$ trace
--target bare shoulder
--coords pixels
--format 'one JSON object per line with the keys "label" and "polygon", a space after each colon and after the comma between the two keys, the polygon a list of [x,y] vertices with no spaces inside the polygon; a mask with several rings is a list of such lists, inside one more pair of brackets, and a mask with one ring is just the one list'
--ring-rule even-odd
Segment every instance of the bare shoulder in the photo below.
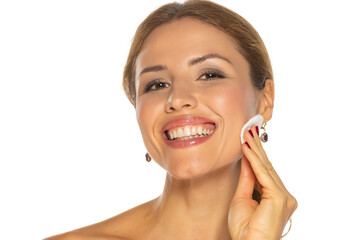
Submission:
{"label": "bare shoulder", "polygon": [[128,240],[128,239],[120,237],[121,236],[117,237],[104,236],[98,235],[99,236],[83,233],[75,231],[70,231],[72,232],[69,232],[57,235],[44,239],[45,240]]}
{"label": "bare shoulder", "polygon": [[122,213],[101,222],[97,223],[54,236],[44,239],[45,240],[127,240],[142,239],[146,233],[147,229],[142,226],[150,226],[151,220],[149,217],[152,210],[155,199],[137,206]]}
{"label": "bare shoulder", "polygon": [[66,233],[60,234],[50,237],[43,239],[46,240],[81,240],[86,239],[86,236],[82,234],[77,233],[74,231],[70,232],[68,232]]}

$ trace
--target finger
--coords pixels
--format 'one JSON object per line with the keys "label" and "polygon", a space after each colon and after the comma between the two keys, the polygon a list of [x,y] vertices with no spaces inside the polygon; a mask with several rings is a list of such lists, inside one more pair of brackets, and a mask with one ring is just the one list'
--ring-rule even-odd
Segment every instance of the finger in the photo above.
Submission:
{"label": "finger", "polygon": [[[259,180],[259,184],[260,190],[262,197],[275,196],[283,202],[283,200],[287,199],[290,195],[279,177],[272,166],[265,153],[265,151],[261,151],[262,147],[260,140],[257,134],[250,135],[252,134],[249,131],[245,133],[244,137],[249,144],[251,149],[249,153],[248,158],[252,166],[257,179]],[[257,164],[259,168],[257,173],[253,163]],[[251,130],[256,133],[255,126]],[[251,152],[256,154],[252,154],[254,158],[251,157]]]}
{"label": "finger", "polygon": [[265,166],[270,165],[271,167],[271,163],[265,161],[266,154],[265,151],[262,146],[260,138],[257,133],[256,128],[255,126],[254,126],[250,128],[250,130],[245,135],[247,136],[246,140],[247,140],[251,147],[259,156],[260,157],[264,157],[261,159]]}
{"label": "finger", "polygon": [[262,190],[262,187],[258,180],[256,182],[256,186],[257,190],[260,192],[261,196],[263,192]]}
{"label": "finger", "polygon": [[264,166],[268,171],[280,188],[287,191],[283,183],[277,173],[273,167],[272,163],[269,160],[264,149],[263,149],[260,138],[259,138],[258,134],[253,134],[256,133],[256,129],[257,128],[253,127],[250,129],[253,135],[253,137],[252,138],[251,133],[245,134],[247,136],[246,140],[248,141],[251,148],[256,152]]}
{"label": "finger", "polygon": [[[248,160],[255,175],[261,186],[264,187],[274,188],[274,187],[278,188],[278,187],[273,178],[265,167],[262,161],[255,151],[252,151],[254,150],[248,148],[248,147],[245,143],[241,145],[244,155]],[[245,137],[251,134],[247,133],[245,133]]]}
{"label": "finger", "polygon": [[[274,180],[276,184],[279,191],[277,193],[277,197],[278,197],[285,200],[284,204],[285,204],[289,212],[289,218],[297,208],[297,203],[295,198],[289,193],[284,184],[275,170],[272,165],[267,156],[265,151],[262,146],[261,141],[258,135],[253,133],[256,133],[256,130],[254,126],[252,129],[251,127],[252,137],[250,133],[250,131],[247,135],[248,138],[246,138],[249,142],[251,147],[257,154],[265,167]],[[261,193],[263,196],[263,192],[261,188],[261,182],[260,184]]]}
{"label": "finger", "polygon": [[255,185],[256,179],[255,175],[248,160],[245,155],[244,155],[241,160],[241,168],[239,180],[237,188],[234,197],[234,199],[251,199]]}

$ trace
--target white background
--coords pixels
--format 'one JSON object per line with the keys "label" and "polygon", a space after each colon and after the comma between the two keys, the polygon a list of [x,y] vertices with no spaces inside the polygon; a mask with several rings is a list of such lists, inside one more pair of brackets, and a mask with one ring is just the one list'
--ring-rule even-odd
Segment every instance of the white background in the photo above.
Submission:
{"label": "white background", "polygon": [[[138,25],[149,13],[168,1],[96,1],[86,0],[38,1],[9,1],[0,1],[0,233],[1,239],[39,239],[101,221],[158,196],[162,191],[165,172],[155,162],[147,163],[144,156],[146,152],[137,124],[134,110],[121,89],[122,73],[132,37]],[[286,240],[319,239],[353,239],[358,237],[359,193],[359,140],[360,134],[359,115],[359,70],[360,42],[359,29],[360,17],[355,1],[237,1],[217,1],[242,15],[258,30],[268,49],[273,65],[275,80],[275,105],[273,119],[266,125],[270,141],[263,145],[270,159],[289,190],[298,200],[299,208],[293,216],[293,227]]]}

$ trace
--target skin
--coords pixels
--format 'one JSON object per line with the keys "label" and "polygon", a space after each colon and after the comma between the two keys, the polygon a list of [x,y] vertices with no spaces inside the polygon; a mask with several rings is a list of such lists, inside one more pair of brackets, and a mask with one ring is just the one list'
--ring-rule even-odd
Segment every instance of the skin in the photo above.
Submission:
{"label": "skin", "polygon": [[[247,60],[237,51],[233,39],[215,27],[191,18],[186,18],[157,27],[147,38],[137,59],[136,68],[136,113],[138,122],[146,148],[154,161],[167,171],[167,175],[163,194],[159,197],[103,222],[50,238],[55,239],[167,239],[208,239],[249,239],[254,240],[264,239],[268,240],[279,239],[288,220],[297,207],[296,199],[289,193],[276,173],[267,157],[255,128],[251,128],[254,137],[247,131],[244,136],[251,148],[240,142],[240,132],[244,124],[254,115],[261,114],[266,122],[271,119],[274,103],[274,85],[272,80],[268,79],[264,88],[260,91],[252,87]],[[161,138],[161,128],[169,121],[176,117],[187,115],[200,116],[208,118],[216,122],[218,126],[212,137],[204,143],[192,147],[176,149],[168,147]],[[252,199],[252,192],[257,182],[263,197],[259,204]],[[189,61],[209,54],[217,54],[222,57],[214,57],[190,66]],[[219,70],[224,74],[222,78],[203,73],[208,68]],[[165,69],[140,74],[144,69],[156,65],[166,66]],[[144,91],[145,87],[156,78],[163,83],[154,85],[150,91]],[[240,162],[240,156],[244,154]]]}

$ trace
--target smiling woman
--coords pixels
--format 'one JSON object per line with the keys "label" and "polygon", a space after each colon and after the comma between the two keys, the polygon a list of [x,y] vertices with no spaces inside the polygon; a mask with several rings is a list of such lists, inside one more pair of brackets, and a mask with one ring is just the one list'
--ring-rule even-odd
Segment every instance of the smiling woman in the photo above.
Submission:
{"label": "smiling woman", "polygon": [[271,119],[274,105],[274,84],[270,60],[263,42],[253,27],[243,18],[230,10],[211,2],[198,0],[164,5],[147,17],[139,27],[135,35],[124,72],[123,86],[130,101],[135,106],[137,119],[145,145],[148,151],[148,160],[153,159],[167,172],[164,191],[159,197],[116,216],[106,221],[50,238],[55,239],[219,239],[280,239],[286,224],[297,207],[297,201],[287,190],[268,159],[260,140],[258,127],[252,126],[244,135],[245,143],[241,142],[240,133],[248,121],[255,115],[265,123]]}
{"label": "smiling woman", "polygon": [[[242,127],[250,117],[256,115],[256,93],[251,85],[247,60],[237,51],[231,38],[215,27],[192,18],[181,18],[183,19],[159,26],[147,37],[137,58],[135,74],[152,65],[162,65],[164,70],[160,71],[152,71],[135,78],[136,94],[136,110],[140,129],[146,146],[151,156],[174,177],[183,179],[194,178],[235,162],[238,158],[241,150],[239,136]],[[213,123],[214,132],[205,138],[198,138],[194,140],[180,140],[162,141],[166,125],[177,121],[176,128],[180,128],[177,132],[181,136],[186,123],[198,128],[198,124]],[[154,81],[160,81],[166,86],[147,92],[142,90]],[[189,148],[185,151],[177,148],[182,146],[187,147],[195,144],[199,146]],[[201,121],[192,120],[189,116],[207,118]],[[211,77],[203,71],[210,71]],[[176,146],[176,148],[166,147],[166,145]],[[206,144],[201,144],[204,140],[208,140]],[[217,72],[221,77],[214,77]]]}

